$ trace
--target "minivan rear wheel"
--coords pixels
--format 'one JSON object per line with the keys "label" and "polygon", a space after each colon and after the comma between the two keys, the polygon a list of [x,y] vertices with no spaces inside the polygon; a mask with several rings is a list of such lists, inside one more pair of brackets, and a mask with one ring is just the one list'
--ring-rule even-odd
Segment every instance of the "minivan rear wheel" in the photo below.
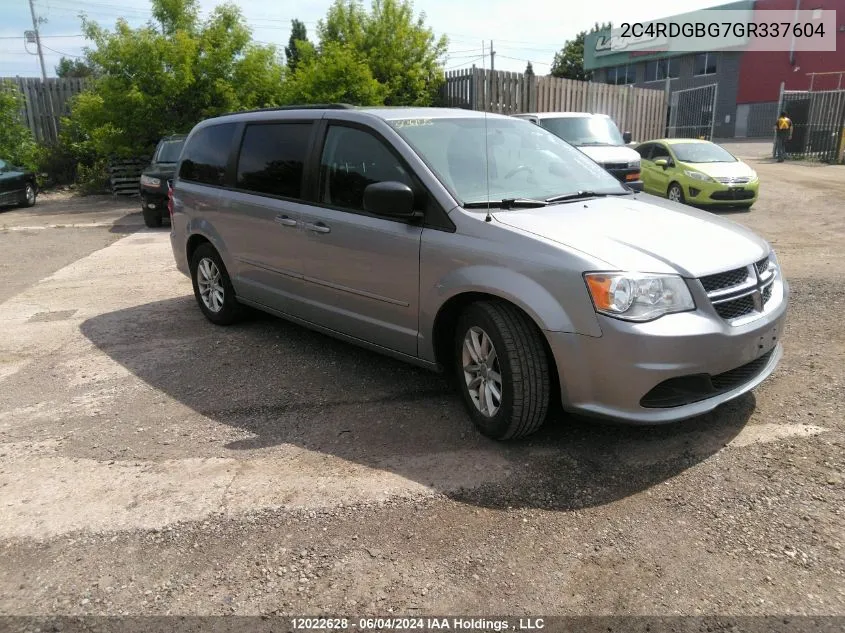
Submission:
{"label": "minivan rear wheel", "polygon": [[549,360],[539,331],[530,319],[516,307],[504,302],[484,301],[470,304],[458,320],[454,342],[454,357],[456,380],[467,410],[475,425],[482,434],[496,440],[514,439],[530,435],[539,429],[545,421],[550,404],[550,381]]}
{"label": "minivan rear wheel", "polygon": [[240,316],[241,312],[240,305],[237,301],[228,273],[218,252],[209,242],[198,246],[191,259],[191,274],[195,297],[202,312],[212,323],[219,325],[228,325],[234,323]]}

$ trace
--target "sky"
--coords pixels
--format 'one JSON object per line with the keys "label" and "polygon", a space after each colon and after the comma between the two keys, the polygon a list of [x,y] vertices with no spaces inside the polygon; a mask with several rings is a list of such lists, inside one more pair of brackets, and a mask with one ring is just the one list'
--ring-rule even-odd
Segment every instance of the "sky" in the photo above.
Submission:
{"label": "sky", "polygon": [[[646,2],[634,2],[630,0],[481,0],[416,0],[413,5],[417,13],[425,13],[427,24],[439,35],[446,35],[449,40],[449,54],[444,66],[449,70],[490,64],[489,47],[492,39],[496,69],[522,72],[530,60],[538,75],[548,74],[555,52],[580,31],[587,30],[596,22],[612,21],[616,26],[627,21],[645,21],[724,4],[724,0],[650,0]],[[104,26],[112,27],[117,17],[125,17],[133,27],[142,25],[151,17],[149,0],[121,0],[118,4],[104,0],[33,0],[37,17],[47,20],[40,26],[48,76],[55,76],[54,68],[63,54],[68,57],[81,56],[86,42],[80,34],[80,11]],[[233,0],[242,10],[257,41],[276,44],[280,50],[286,45],[290,34],[290,21],[295,18],[304,22],[312,40],[317,23],[325,14],[332,0]],[[29,0],[0,0],[0,76],[40,77],[41,73],[35,45],[24,42],[24,31],[33,29]],[[200,0],[201,15],[206,16],[219,0]],[[483,49],[489,54],[482,58]]]}

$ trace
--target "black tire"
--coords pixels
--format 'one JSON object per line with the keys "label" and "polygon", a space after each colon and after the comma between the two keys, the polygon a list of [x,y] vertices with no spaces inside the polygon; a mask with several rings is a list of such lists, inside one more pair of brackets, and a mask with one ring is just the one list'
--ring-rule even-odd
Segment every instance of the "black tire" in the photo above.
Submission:
{"label": "black tire", "polygon": [[[514,305],[497,301],[483,301],[470,304],[458,320],[454,341],[454,366],[456,383],[472,421],[482,434],[496,440],[508,440],[527,436],[537,431],[545,421],[549,410],[551,390],[549,360],[540,332],[532,321]],[[498,361],[496,365],[501,376],[501,396],[498,408],[492,416],[482,413],[476,405],[467,385],[462,358],[465,338],[472,328],[478,328],[492,340]]]}
{"label": "black tire", "polygon": [[678,200],[681,204],[685,204],[686,202],[682,187],[676,182],[671,182],[667,190],[667,198],[669,198],[671,194],[670,193],[673,189],[673,188],[677,189],[679,196]]}
{"label": "black tire", "polygon": [[34,206],[37,196],[37,188],[35,184],[31,182],[28,182],[23,193],[21,195],[19,206],[25,208]]}
{"label": "black tire", "polygon": [[[204,243],[197,248],[191,257],[190,268],[193,288],[196,300],[201,310],[208,320],[217,325],[223,326],[232,324],[239,320],[242,315],[241,305],[237,301],[230,278],[220,255],[210,243]],[[210,260],[220,273],[220,284],[223,290],[223,299],[221,308],[216,311],[207,306],[201,294],[198,269],[203,260]]]}
{"label": "black tire", "polygon": [[158,228],[162,226],[163,222],[161,209],[157,207],[155,209],[151,209],[144,207],[142,211],[145,225],[150,228]]}

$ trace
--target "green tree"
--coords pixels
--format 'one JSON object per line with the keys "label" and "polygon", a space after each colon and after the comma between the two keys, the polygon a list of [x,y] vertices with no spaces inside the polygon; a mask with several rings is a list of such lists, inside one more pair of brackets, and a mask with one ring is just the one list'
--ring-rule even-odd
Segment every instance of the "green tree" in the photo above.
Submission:
{"label": "green tree", "polygon": [[84,78],[91,77],[95,74],[95,70],[82,59],[71,60],[63,56],[55,67],[56,77],[63,78]]}
{"label": "green tree", "polygon": [[41,149],[37,144],[30,130],[24,123],[21,114],[23,107],[23,96],[12,82],[3,82],[0,86],[0,158],[10,164],[34,170],[38,169],[41,158]]}
{"label": "green tree", "polygon": [[[567,40],[563,48],[555,54],[551,70],[552,76],[579,80],[588,80],[592,79],[592,72],[584,70],[584,45],[587,31],[582,31],[572,40]],[[592,33],[611,28],[611,22],[602,24],[596,23],[589,32]]]}
{"label": "green tree", "polygon": [[288,67],[291,72],[295,70],[301,58],[300,49],[304,43],[310,44],[307,37],[307,31],[304,23],[297,19],[291,21],[291,33],[288,46],[284,48]]}
{"label": "green tree", "polygon": [[366,62],[374,78],[386,88],[385,105],[428,105],[432,103],[444,79],[443,61],[448,45],[446,37],[437,38],[430,28],[426,26],[424,12],[415,17],[412,2],[408,0],[372,0],[371,10],[367,11],[359,0],[335,0],[325,19],[320,21],[317,28],[321,47],[334,43],[357,51]]}
{"label": "green tree", "polygon": [[281,104],[284,68],[274,47],[255,45],[239,9],[230,3],[216,7],[205,21],[198,19],[197,0],[151,0],[154,20],[141,28],[131,28],[125,20],[119,18],[112,32],[94,22],[83,18],[83,32],[94,45],[87,50],[87,62],[99,71],[92,89],[75,97],[69,120],[62,125],[67,131],[63,137],[82,156],[134,156],[151,152],[158,140],[166,134],[189,131],[199,120],[230,111]]}
{"label": "green tree", "polygon": [[348,103],[358,105],[383,105],[387,89],[374,78],[365,58],[353,46],[328,41],[318,53],[311,48],[300,60],[295,72],[287,78],[284,88],[285,100],[289,103],[311,104],[328,103]]}

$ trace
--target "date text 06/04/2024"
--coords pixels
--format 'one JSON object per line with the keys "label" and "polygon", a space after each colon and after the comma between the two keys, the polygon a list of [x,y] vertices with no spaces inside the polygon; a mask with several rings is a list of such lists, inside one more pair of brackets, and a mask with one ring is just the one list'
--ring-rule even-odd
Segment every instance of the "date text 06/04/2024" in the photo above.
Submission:
{"label": "date text 06/04/2024", "polygon": [[476,633],[511,631],[536,631],[544,628],[544,620],[540,618],[496,619],[449,617],[370,617],[354,618],[301,617],[292,619],[292,631],[329,631],[334,630],[383,631],[387,630],[400,631],[428,631],[437,630],[460,631],[472,631]]}

